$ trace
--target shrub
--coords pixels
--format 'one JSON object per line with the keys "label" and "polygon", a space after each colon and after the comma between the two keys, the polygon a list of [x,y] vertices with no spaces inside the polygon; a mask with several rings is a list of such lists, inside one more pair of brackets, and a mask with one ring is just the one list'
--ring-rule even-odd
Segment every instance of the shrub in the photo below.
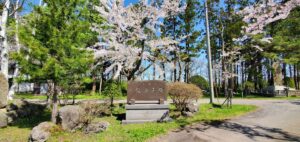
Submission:
{"label": "shrub", "polygon": [[81,108],[83,108],[85,115],[83,115],[80,121],[84,124],[86,125],[91,123],[91,122],[95,117],[104,116],[110,114],[109,109],[109,104],[106,100],[105,102],[100,104],[94,101],[88,101],[86,102],[82,102],[79,104]]}
{"label": "shrub", "polygon": [[128,83],[126,81],[122,81],[120,84],[121,90],[123,96],[126,96],[127,94]]}
{"label": "shrub", "polygon": [[192,76],[190,79],[190,83],[194,84],[201,88],[203,90],[208,90],[209,88],[209,84],[207,80],[203,77],[199,75],[195,75],[196,76]]}
{"label": "shrub", "polygon": [[168,87],[169,95],[173,101],[177,110],[180,111],[185,111],[187,107],[188,103],[192,102],[191,101],[199,99],[203,94],[202,95],[202,91],[200,88],[193,84],[189,84],[177,82],[176,83],[172,83],[168,84]]}
{"label": "shrub", "polygon": [[255,86],[253,82],[247,81],[245,83],[245,89],[250,91],[251,90],[255,90]]}
{"label": "shrub", "polygon": [[103,93],[104,95],[110,97],[108,98],[113,98],[119,96],[123,95],[122,94],[121,92],[121,88],[120,86],[117,82],[113,81],[109,81],[106,85],[106,87],[104,89]]}
{"label": "shrub", "polygon": [[291,88],[295,88],[295,86],[294,79],[290,77],[287,77],[286,80],[287,86]]}
{"label": "shrub", "polygon": [[245,89],[244,87],[245,95],[249,95],[251,92],[252,91],[256,90],[255,89],[255,84],[254,83],[250,81],[246,81],[244,84]]}
{"label": "shrub", "polygon": [[103,93],[104,95],[109,97],[110,99],[110,106],[111,112],[112,114],[113,106],[113,102],[115,97],[123,95],[122,94],[120,85],[116,84],[118,83],[114,81],[110,81],[106,84],[106,88],[105,86]]}

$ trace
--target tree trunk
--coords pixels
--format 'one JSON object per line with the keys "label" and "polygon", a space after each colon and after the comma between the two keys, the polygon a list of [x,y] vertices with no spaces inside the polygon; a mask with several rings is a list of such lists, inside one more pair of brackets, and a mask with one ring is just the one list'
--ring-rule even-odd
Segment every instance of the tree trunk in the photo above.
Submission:
{"label": "tree trunk", "polygon": [[184,62],[184,82],[188,83],[187,82],[187,62]]}
{"label": "tree trunk", "polygon": [[162,64],[163,74],[163,80],[166,81],[166,76],[165,65],[162,61],[161,66]]}
{"label": "tree trunk", "polygon": [[190,62],[188,61],[186,62],[185,63],[185,67],[184,71],[185,75],[184,76],[184,82],[189,83],[190,73],[190,68],[189,70],[190,66]]}
{"label": "tree trunk", "polygon": [[114,97],[112,96],[111,95],[110,102],[110,114],[112,117],[113,108],[114,104],[113,106]]}
{"label": "tree trunk", "polygon": [[300,89],[298,87],[299,85],[298,84],[297,73],[298,75],[297,71],[297,67],[295,63],[294,66],[294,80],[296,88],[296,89]]}
{"label": "tree trunk", "polygon": [[93,75],[93,82],[92,89],[92,93],[93,95],[96,91],[96,75]]}
{"label": "tree trunk", "polygon": [[293,75],[292,72],[292,66],[293,65],[289,64],[289,75],[290,79],[291,79]]}
{"label": "tree trunk", "polygon": [[242,62],[241,65],[241,77],[242,81],[241,79],[242,83],[241,81],[242,85],[243,85],[245,81],[244,78],[245,74],[244,73],[244,62]]}
{"label": "tree trunk", "polygon": [[[15,10],[14,16],[16,24],[15,29],[16,27],[15,41],[16,47],[16,51],[19,52],[20,47],[18,33],[19,29],[18,24],[19,24],[18,13],[17,9],[19,8],[19,0],[16,0],[16,6],[14,10]],[[17,77],[19,73],[19,68],[17,63],[15,66],[15,67],[13,75],[13,82],[11,87],[10,88],[8,96],[8,100],[13,100],[13,97],[17,88],[17,82],[15,78]]]}
{"label": "tree trunk", "polygon": [[153,77],[152,75],[154,81],[155,79],[156,81],[156,65],[154,60],[153,67]]}
{"label": "tree trunk", "polygon": [[52,108],[51,121],[55,124],[57,123],[57,119],[56,119],[58,111],[58,100],[57,96],[58,92],[55,84],[53,84],[54,90],[53,90],[54,92],[52,98]]}
{"label": "tree trunk", "polygon": [[173,82],[176,82],[177,76],[177,66],[176,62],[177,64],[176,59],[176,52],[174,56],[175,56],[175,58],[173,62],[174,67],[173,74]]}
{"label": "tree trunk", "polygon": [[[296,78],[297,82],[296,84],[298,85],[296,85],[298,90],[300,89],[300,79],[299,74],[300,76],[299,70],[300,69],[296,68],[297,72],[297,80]],[[298,65],[299,65],[299,64],[298,63]]]}
{"label": "tree trunk", "polygon": [[130,80],[134,80],[135,76],[135,73],[139,70],[142,63],[143,58],[142,54],[143,55],[145,48],[145,41],[144,40],[140,42],[142,42],[142,48],[141,52],[140,59],[139,58],[136,62],[136,64],[135,68],[134,68],[128,72],[129,75],[127,77],[128,82]]}
{"label": "tree trunk", "polygon": [[284,78],[283,82],[284,80],[284,85],[287,86],[288,86],[287,78],[286,69],[286,63],[283,63],[282,73]]}
{"label": "tree trunk", "polygon": [[102,92],[102,88],[103,78],[103,74],[101,73],[99,80],[99,91],[100,95]]}
{"label": "tree trunk", "polygon": [[180,83],[181,79],[182,71],[182,67],[180,61],[178,61],[179,72],[178,73],[178,77],[177,81],[179,81]]}
{"label": "tree trunk", "polygon": [[[270,77],[269,84],[272,86],[276,85],[274,83],[274,75],[272,71],[270,71]],[[273,63],[272,59],[270,59],[270,64],[272,68]]]}
{"label": "tree trunk", "polygon": [[8,17],[8,13],[10,5],[10,0],[6,0],[3,6],[2,14],[1,19],[1,27],[0,36],[1,40],[0,41],[2,41],[1,45],[0,45],[2,49],[1,54],[1,71],[7,80],[8,80],[8,61],[9,57],[8,52],[8,43],[6,30]]}

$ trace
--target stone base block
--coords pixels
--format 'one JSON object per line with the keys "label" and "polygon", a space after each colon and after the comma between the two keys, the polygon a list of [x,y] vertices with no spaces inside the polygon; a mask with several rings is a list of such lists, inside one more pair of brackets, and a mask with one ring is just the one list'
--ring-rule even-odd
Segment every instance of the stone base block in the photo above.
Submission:
{"label": "stone base block", "polygon": [[123,120],[122,123],[124,124],[135,123],[154,122],[162,121],[169,117],[169,105],[165,104],[136,104],[132,105],[127,105],[125,106],[126,110],[126,120]]}

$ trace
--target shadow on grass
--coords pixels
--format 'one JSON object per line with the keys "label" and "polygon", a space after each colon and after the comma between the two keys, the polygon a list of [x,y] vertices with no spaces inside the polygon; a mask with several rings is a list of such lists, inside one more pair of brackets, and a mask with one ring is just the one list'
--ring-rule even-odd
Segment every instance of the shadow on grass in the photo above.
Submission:
{"label": "shadow on grass", "polygon": [[120,121],[125,120],[126,114],[124,113],[114,113],[113,116],[115,116],[118,121]]}
{"label": "shadow on grass", "polygon": [[219,129],[221,129],[234,132],[239,133],[255,141],[255,137],[261,137],[265,138],[269,140],[291,141],[296,142],[300,142],[300,137],[289,133],[281,129],[258,126],[251,127],[236,123],[225,121],[227,120],[222,121],[216,120],[214,121],[208,121],[201,123],[203,124],[198,124],[181,128],[179,131],[186,130],[186,131],[190,131],[194,130],[203,132],[212,127]]}
{"label": "shadow on grass", "polygon": [[11,126],[15,126],[21,128],[32,128],[38,125],[39,123],[47,121],[50,121],[51,115],[52,114],[48,111],[47,111],[41,115],[36,116],[32,116],[28,117],[20,118],[14,122]]}

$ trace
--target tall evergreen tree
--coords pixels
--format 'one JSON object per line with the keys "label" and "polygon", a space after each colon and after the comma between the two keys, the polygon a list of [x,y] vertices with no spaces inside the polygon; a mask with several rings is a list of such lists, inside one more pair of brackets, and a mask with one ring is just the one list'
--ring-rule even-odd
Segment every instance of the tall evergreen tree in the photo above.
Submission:
{"label": "tall evergreen tree", "polygon": [[20,27],[20,42],[27,48],[22,48],[19,53],[15,53],[12,57],[18,61],[20,68],[20,79],[23,80],[38,82],[44,82],[48,83],[48,92],[51,97],[52,95],[52,103],[53,103],[51,120],[56,124],[57,104],[57,96],[61,89],[68,85],[86,80],[85,75],[92,63],[92,55],[84,49],[89,45],[91,45],[95,38],[94,33],[90,30],[90,22],[89,24],[90,13],[87,8],[88,4],[85,0],[44,0],[45,6],[40,6],[34,7],[32,14],[26,15],[23,20],[23,23]]}
{"label": "tall evergreen tree", "polygon": [[198,55],[199,49],[198,43],[200,34],[199,28],[195,27],[199,24],[200,20],[201,7],[199,1],[197,0],[186,0],[186,2],[187,8],[186,8],[184,13],[180,15],[180,19],[183,21],[181,26],[180,29],[182,35],[187,36],[185,40],[184,41],[184,51],[185,52],[181,53],[182,59],[185,64],[184,75],[184,80],[185,82],[189,82],[190,74],[190,65],[193,57],[195,57]]}

